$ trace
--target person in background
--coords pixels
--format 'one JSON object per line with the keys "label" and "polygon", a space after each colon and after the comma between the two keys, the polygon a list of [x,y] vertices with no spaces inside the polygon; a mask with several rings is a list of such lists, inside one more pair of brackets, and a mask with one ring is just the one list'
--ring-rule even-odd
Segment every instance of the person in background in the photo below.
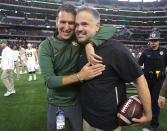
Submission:
{"label": "person in background", "polygon": [[28,48],[26,50],[26,56],[27,64],[28,72],[29,76],[28,81],[32,81],[32,76],[34,81],[35,80],[37,79],[36,76],[36,72],[35,67],[38,60],[36,50],[35,51],[32,47],[32,44],[29,43],[27,46]]}
{"label": "person in background", "polygon": [[136,54],[133,49],[129,49],[129,50],[133,57],[137,60],[138,59]]}
{"label": "person in background", "polygon": [[7,40],[2,40],[1,39],[0,44],[2,51],[2,57],[1,64],[2,72],[1,79],[3,83],[7,89],[7,92],[3,95],[6,96],[10,96],[11,94],[15,94],[16,92],[14,88],[13,74],[12,71],[14,69],[14,65],[13,52],[8,46]]}
{"label": "person in background", "polygon": [[[134,82],[136,87],[138,91],[139,97],[142,103],[144,108],[144,112],[143,116],[139,119],[133,118],[132,120],[136,125],[144,123],[150,121],[152,117],[151,106],[151,99],[146,80],[140,67],[137,62],[127,48],[121,43],[111,38],[104,41],[101,46],[95,48],[95,53],[103,58],[103,64],[106,66],[105,69],[101,75],[93,79],[88,81],[84,81],[81,87],[80,92],[81,105],[83,114],[83,127],[84,131],[120,131],[121,127],[118,126],[117,119],[117,111],[119,106],[126,98],[126,89],[125,82]],[[88,7],[84,7],[78,9],[76,17],[76,27],[75,32],[78,42],[83,46],[87,45],[87,42],[93,37],[94,37],[99,30],[100,26],[100,16],[97,10]],[[87,62],[86,55],[83,49],[80,58],[80,70]],[[115,32],[109,32],[113,34]]]}
{"label": "person in background", "polygon": [[17,78],[17,80],[20,80],[20,73],[19,64],[21,60],[20,57],[19,51],[17,50],[17,46],[15,45],[12,47],[14,60],[14,65],[16,70]]}
{"label": "person in background", "polygon": [[158,105],[158,101],[159,95],[163,82],[165,78],[165,71],[167,64],[167,49],[165,48],[160,47],[160,40],[163,38],[160,38],[160,34],[158,31],[154,31],[150,33],[149,38],[148,37],[150,47],[144,50],[141,55],[138,61],[141,67],[142,66],[144,65],[144,74],[148,83],[148,86],[150,91],[152,103],[152,112],[153,117],[151,123],[150,122],[151,127],[151,131],[157,131],[157,129],[159,125],[159,120],[160,109]]}
{"label": "person in background", "polygon": [[[20,70],[20,74],[26,74],[27,72],[27,66],[25,54],[25,49],[21,46],[19,46],[19,52],[21,60],[19,66]],[[23,69],[23,68],[24,68],[25,69]],[[24,70],[24,73],[23,71]]]}
{"label": "person in background", "polygon": [[[39,62],[37,60],[36,67],[35,67],[37,71],[37,74],[41,74],[40,65],[39,67]],[[36,49],[37,57],[39,56],[39,52],[38,47],[34,48]]]}

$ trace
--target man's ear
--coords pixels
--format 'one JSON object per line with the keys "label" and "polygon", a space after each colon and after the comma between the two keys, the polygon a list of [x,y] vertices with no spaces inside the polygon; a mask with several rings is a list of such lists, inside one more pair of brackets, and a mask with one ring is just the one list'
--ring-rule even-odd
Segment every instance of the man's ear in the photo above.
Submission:
{"label": "man's ear", "polygon": [[96,32],[98,32],[100,28],[100,23],[97,23],[96,26]]}
{"label": "man's ear", "polygon": [[58,17],[56,17],[56,28],[58,25]]}

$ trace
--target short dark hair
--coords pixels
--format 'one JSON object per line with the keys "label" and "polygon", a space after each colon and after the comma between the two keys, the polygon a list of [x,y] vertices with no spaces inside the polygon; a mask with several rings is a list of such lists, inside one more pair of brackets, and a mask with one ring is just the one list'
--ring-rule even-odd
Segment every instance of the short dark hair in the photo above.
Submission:
{"label": "short dark hair", "polygon": [[76,15],[76,10],[75,6],[74,6],[71,4],[65,4],[61,5],[58,9],[57,14],[58,17],[58,15],[61,11],[65,11],[74,15]]}
{"label": "short dark hair", "polygon": [[78,9],[77,12],[78,13],[84,11],[88,12],[88,13],[92,14],[92,15],[95,19],[97,23],[100,22],[100,16],[99,12],[95,9],[90,7],[82,7]]}

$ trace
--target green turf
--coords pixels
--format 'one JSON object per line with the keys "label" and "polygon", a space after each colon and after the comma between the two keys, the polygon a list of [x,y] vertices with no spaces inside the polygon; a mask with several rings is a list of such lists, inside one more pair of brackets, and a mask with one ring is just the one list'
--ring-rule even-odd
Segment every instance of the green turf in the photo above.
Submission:
{"label": "green turf", "polygon": [[[21,79],[19,81],[15,79],[15,84],[16,94],[12,95],[8,97],[4,97],[3,95],[6,91],[6,89],[0,79],[0,131],[46,131],[46,108],[47,104],[46,97],[46,88],[43,82],[41,75],[37,75],[37,81],[28,82],[27,79],[28,79],[28,75],[23,74],[25,75],[21,75]],[[166,114],[167,108],[167,104],[165,108],[166,109],[161,110],[160,121],[160,126],[158,131],[167,131],[167,118],[166,120],[167,112]],[[136,127],[123,127],[123,131],[138,131],[142,129],[144,127],[149,127],[149,123],[144,125]],[[129,89],[129,92],[133,93],[137,92],[133,89]],[[69,125],[67,123],[67,129],[66,127],[65,131],[70,131]],[[14,80],[16,77],[16,75],[14,75]]]}
{"label": "green turf", "polygon": [[5,97],[2,95],[6,92],[6,88],[3,86],[1,80],[0,83],[0,108],[0,131],[45,131],[46,129],[46,89],[44,85],[41,77],[37,76],[38,80],[36,81],[29,82],[27,81],[28,75],[21,75],[21,79],[19,81],[15,79],[15,86],[16,94],[12,95],[8,97]]}

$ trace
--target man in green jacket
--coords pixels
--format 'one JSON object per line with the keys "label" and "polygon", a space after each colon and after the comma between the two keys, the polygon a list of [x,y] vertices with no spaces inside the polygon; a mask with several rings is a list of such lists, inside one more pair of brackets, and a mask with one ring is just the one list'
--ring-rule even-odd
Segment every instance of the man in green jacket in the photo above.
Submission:
{"label": "man in green jacket", "polygon": [[[102,72],[105,68],[105,66],[101,64],[92,65],[90,62],[85,65],[81,70],[81,71],[77,73],[78,69],[78,63],[80,52],[80,46],[75,39],[74,35],[75,25],[75,17],[76,13],[75,9],[72,5],[66,4],[61,6],[58,10],[58,16],[56,19],[56,24],[59,31],[53,36],[48,38],[40,44],[39,49],[39,62],[42,73],[45,83],[47,87],[48,111],[47,118],[48,116],[47,127],[47,131],[63,130],[65,126],[65,119],[69,120],[72,131],[82,131],[82,115],[80,106],[79,101],[79,92],[80,82],[84,80],[88,80],[102,74]],[[103,31],[90,40],[92,42],[97,46],[101,44],[104,40],[112,36],[113,32],[115,32],[115,28],[112,27],[110,34]],[[90,58],[94,57],[97,58],[101,58],[90,52]],[[93,61],[98,62],[102,61],[97,60],[93,59]],[[88,44],[87,47],[92,46],[92,44]]]}

